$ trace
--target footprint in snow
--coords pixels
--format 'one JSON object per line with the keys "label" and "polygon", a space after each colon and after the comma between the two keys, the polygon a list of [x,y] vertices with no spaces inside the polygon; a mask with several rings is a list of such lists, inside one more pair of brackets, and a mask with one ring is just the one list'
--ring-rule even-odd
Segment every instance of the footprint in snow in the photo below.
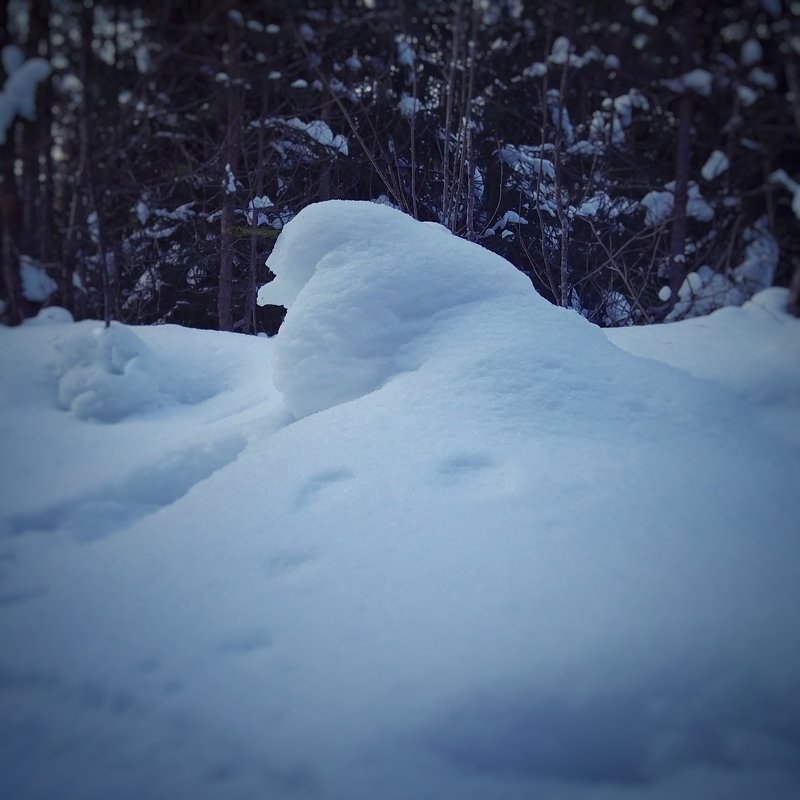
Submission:
{"label": "footprint in snow", "polygon": [[315,559],[309,552],[297,552],[285,552],[274,555],[266,559],[264,563],[264,571],[268,579],[274,579],[294,572]]}
{"label": "footprint in snow", "polygon": [[324,495],[329,495],[333,493],[337,485],[350,480],[354,477],[353,473],[345,469],[332,469],[318,473],[307,481],[297,493],[294,505],[296,511],[306,508]]}
{"label": "footprint in snow", "polygon": [[109,484],[78,497],[55,504],[38,512],[17,515],[5,521],[10,534],[20,534],[30,531],[65,532],[79,539],[90,541],[102,538],[130,526],[141,519],[176,502],[193,488],[219,470],[235,461],[246,445],[245,437],[231,436],[213,442],[192,446],[169,456],[160,462],[132,474],[117,483]]}
{"label": "footprint in snow", "polygon": [[271,635],[266,632],[257,630],[236,633],[220,641],[216,646],[218,650],[226,654],[233,655],[244,655],[271,647],[273,644],[273,639]]}
{"label": "footprint in snow", "polygon": [[441,462],[436,469],[441,482],[447,485],[454,485],[478,476],[494,468],[494,463],[488,455],[481,453],[466,453],[453,456]]}

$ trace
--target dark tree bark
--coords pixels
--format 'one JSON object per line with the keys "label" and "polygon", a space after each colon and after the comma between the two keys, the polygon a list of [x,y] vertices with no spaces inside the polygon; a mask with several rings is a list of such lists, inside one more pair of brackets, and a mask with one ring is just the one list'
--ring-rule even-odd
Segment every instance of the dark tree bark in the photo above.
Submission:
{"label": "dark tree bark", "polygon": [[[20,200],[14,166],[16,156],[14,123],[7,132],[5,145],[0,146],[0,170],[2,174],[2,196],[0,200],[0,214],[2,233],[2,241],[0,245],[0,259],[2,263],[2,274],[8,300],[7,315],[10,324],[20,324],[30,313],[29,305],[23,296],[19,266],[19,233],[22,226],[22,216]],[[8,36],[8,3],[3,1],[0,5],[0,48],[11,42]]]}
{"label": "dark tree bark", "polygon": [[[41,162],[40,171],[42,178],[39,196],[39,224],[41,232],[40,249],[40,258],[46,264],[52,263],[55,259],[54,230],[55,226],[54,209],[54,188],[52,146],[52,118],[53,92],[52,77],[48,77],[40,89],[41,96],[40,107],[37,117],[39,121],[39,139],[38,144]],[[39,0],[34,3],[39,18],[40,34],[42,45],[41,56],[50,59],[50,20],[51,0]]]}
{"label": "dark tree bark", "polygon": [[93,141],[94,137],[92,88],[95,84],[91,79],[93,54],[91,45],[93,20],[93,7],[83,6],[81,18],[81,38],[82,42],[81,69],[81,77],[84,88],[84,98],[81,121],[82,135],[82,143],[85,150],[85,177],[90,206],[95,215],[97,244],[103,299],[104,323],[109,328],[112,314],[112,304],[111,281],[109,274],[109,264],[104,236],[104,226],[93,156]]}
{"label": "dark tree bark", "polygon": [[241,91],[238,81],[240,44],[237,27],[233,19],[228,19],[228,74],[229,82],[228,93],[227,118],[222,160],[223,202],[220,233],[221,245],[221,254],[218,296],[218,321],[220,330],[233,331],[233,309],[232,305],[234,252],[232,228],[235,220],[235,189],[230,184],[235,181],[239,158],[241,126]]}
{"label": "dark tree bark", "polygon": [[[671,292],[669,310],[673,307],[678,297],[678,292],[686,276],[685,252],[687,221],[687,211],[689,176],[691,159],[691,132],[694,115],[694,103],[691,91],[686,88],[679,101],[675,169],[674,210],[670,242],[670,266],[669,285]],[[695,16],[695,0],[685,0],[683,16],[684,30],[684,38],[681,53],[681,67],[684,75],[693,68]]]}
{"label": "dark tree bark", "polygon": [[793,275],[790,286],[790,290],[788,304],[788,311],[796,317],[800,317],[800,259],[795,260]]}

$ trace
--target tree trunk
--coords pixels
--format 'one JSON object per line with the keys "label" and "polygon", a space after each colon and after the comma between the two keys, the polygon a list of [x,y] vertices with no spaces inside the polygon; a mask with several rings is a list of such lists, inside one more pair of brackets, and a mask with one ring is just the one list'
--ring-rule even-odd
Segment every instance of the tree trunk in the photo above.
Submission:
{"label": "tree trunk", "polygon": [[240,88],[238,84],[239,47],[238,31],[235,22],[229,18],[228,23],[228,66],[229,88],[222,174],[223,186],[223,203],[220,234],[221,242],[221,254],[218,296],[218,315],[219,329],[225,331],[233,331],[233,275],[234,253],[232,228],[235,220],[235,177],[238,165],[241,118]]}
{"label": "tree trunk", "polygon": [[[7,132],[5,145],[0,146],[0,170],[2,174],[2,195],[0,199],[0,228],[2,228],[2,241],[0,245],[0,259],[2,263],[2,275],[7,297],[7,318],[11,324],[19,324],[29,315],[28,304],[23,296],[19,266],[19,245],[18,236],[22,225],[20,201],[14,167],[16,157],[14,124],[12,123]],[[0,2],[0,48],[10,43],[7,31],[8,2]]]}
{"label": "tree trunk", "polygon": [[[257,334],[256,308],[257,280],[257,246],[260,209],[255,206],[252,211],[249,262],[249,282],[245,305],[245,314],[243,322],[243,331]],[[263,193],[264,175],[265,134],[264,124],[259,124],[256,163],[254,197],[261,197]],[[269,106],[269,97],[270,79],[266,75],[262,84],[260,122],[266,117]]]}
{"label": "tree trunk", "polygon": [[796,317],[800,317],[800,258],[795,259],[793,276],[791,281],[788,305],[788,312]]}
{"label": "tree trunk", "polygon": [[103,297],[103,311],[105,326],[109,328],[112,314],[112,294],[111,279],[109,273],[109,262],[105,245],[103,219],[95,170],[94,144],[93,139],[94,129],[92,116],[93,112],[92,82],[91,78],[92,70],[91,64],[93,57],[91,44],[94,14],[93,7],[84,6],[81,18],[81,36],[82,40],[81,75],[84,91],[81,124],[83,145],[88,156],[85,160],[85,168],[86,186],[92,211],[96,222],[96,240]]}
{"label": "tree trunk", "polygon": [[[54,205],[54,186],[52,148],[52,115],[53,93],[52,76],[48,78],[41,87],[42,97],[40,116],[40,139],[39,146],[43,161],[43,181],[40,197],[40,218],[42,230],[41,251],[42,260],[47,263],[52,263],[55,259],[54,228],[55,224]],[[50,0],[40,0],[39,6],[40,12],[42,38],[45,44],[44,56],[49,59],[51,55],[50,40],[50,14],[51,4]]]}
{"label": "tree trunk", "polygon": [[[686,88],[679,101],[675,172],[674,206],[670,245],[669,285],[671,292],[667,310],[671,310],[678,298],[678,292],[686,276],[685,246],[686,242],[688,189],[691,157],[691,131],[694,113],[694,104],[691,92]],[[685,0],[684,11],[684,38],[681,56],[681,67],[684,75],[692,69],[694,49],[694,26],[695,0]]]}

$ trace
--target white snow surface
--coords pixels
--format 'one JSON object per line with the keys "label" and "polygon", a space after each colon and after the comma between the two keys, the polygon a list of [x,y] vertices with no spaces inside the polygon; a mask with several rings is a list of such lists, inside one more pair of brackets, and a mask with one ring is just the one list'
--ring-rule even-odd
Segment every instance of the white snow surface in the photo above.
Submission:
{"label": "white snow surface", "polygon": [[662,81],[663,84],[673,91],[680,93],[687,92],[692,92],[704,97],[710,96],[713,85],[713,77],[711,73],[704,69],[696,68],[675,79],[670,79]]}
{"label": "white snow surface", "polygon": [[24,51],[19,46],[12,44],[8,44],[0,49],[0,61],[6,76],[10,76],[14,72],[24,63],[25,59]]}
{"label": "white snow surface", "polygon": [[6,60],[11,62],[8,66],[17,63],[12,72],[7,78],[0,94],[0,145],[5,144],[7,133],[17,115],[32,122],[36,117],[36,95],[38,87],[50,74],[52,70],[50,63],[45,59],[37,57],[31,58],[20,65],[16,53],[12,50],[7,52],[5,56]]}
{"label": "white snow surface", "polygon": [[719,150],[714,150],[709,156],[701,170],[702,177],[707,181],[712,181],[728,170],[730,162],[726,154]]}
{"label": "white snow surface", "polygon": [[54,294],[58,287],[56,282],[52,279],[44,268],[39,264],[26,257],[20,257],[20,274],[23,296],[28,300],[34,302],[45,302]]}
{"label": "white snow surface", "polygon": [[334,135],[329,126],[324,121],[316,120],[306,123],[297,118],[293,118],[286,121],[286,126],[303,131],[313,140],[327,148],[337,151],[344,155],[348,155],[348,147],[346,139],[343,135]]}
{"label": "white snow surface", "polygon": [[[332,202],[309,207],[285,226],[269,264],[278,277],[263,292],[290,309],[274,340],[168,326],[137,328],[80,321],[49,310],[32,324],[0,331],[0,451],[4,456],[0,521],[0,796],[12,798],[281,798],[304,800],[483,800],[794,799],[800,789],[800,640],[800,549],[794,500],[800,459],[800,323],[785,314],[786,291],[770,289],[743,307],[661,327],[599,330],[575,313],[546,304],[511,265],[486,250],[378,204]],[[85,388],[62,398],[64,380]]]}
{"label": "white snow surface", "polygon": [[[645,208],[645,225],[656,225],[668,219],[673,214],[675,198],[675,182],[671,181],[665,185],[665,191],[654,190],[646,194],[639,203]],[[687,216],[692,217],[702,222],[710,222],[713,218],[715,212],[702,195],[696,183],[690,182],[687,191],[687,201],[686,210]]]}

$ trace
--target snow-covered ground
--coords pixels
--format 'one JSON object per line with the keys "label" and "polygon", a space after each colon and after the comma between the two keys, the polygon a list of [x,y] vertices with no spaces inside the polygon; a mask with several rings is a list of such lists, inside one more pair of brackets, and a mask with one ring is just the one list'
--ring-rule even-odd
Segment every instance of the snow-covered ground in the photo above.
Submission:
{"label": "snow-covered ground", "polygon": [[0,329],[0,443],[3,455],[0,536],[0,798],[396,800],[690,798],[796,798],[800,792],[800,529],[796,504],[800,451],[800,323],[784,314],[785,292],[769,289],[744,307],[670,325],[602,332],[572,312],[549,306],[502,258],[381,205],[336,202],[309,207],[286,227],[269,262],[278,277],[262,298],[290,306],[285,325],[274,340],[173,327],[136,328],[70,320],[55,308],[17,329]]}

